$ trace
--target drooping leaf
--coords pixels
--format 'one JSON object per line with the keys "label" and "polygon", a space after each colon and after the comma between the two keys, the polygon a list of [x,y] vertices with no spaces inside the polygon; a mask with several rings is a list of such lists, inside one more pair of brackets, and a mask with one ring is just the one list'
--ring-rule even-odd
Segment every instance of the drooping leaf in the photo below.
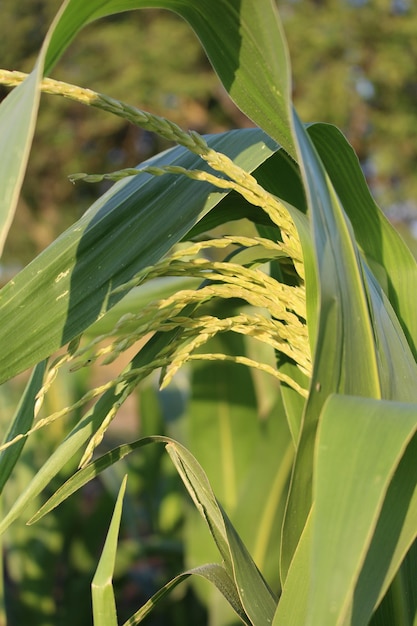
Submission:
{"label": "drooping leaf", "polygon": [[290,130],[290,107],[289,103],[290,85],[288,52],[276,6],[272,0],[200,0],[198,4],[190,0],[91,0],[87,3],[82,0],[71,0],[65,10],[48,49],[45,66],[47,74],[77,33],[84,25],[97,19],[118,12],[142,8],[163,8],[171,10],[182,16],[191,26],[200,40],[214,68],[231,97],[247,116],[283,146],[286,151],[294,156],[294,145]]}
{"label": "drooping leaf", "polygon": [[211,582],[219,590],[235,611],[243,623],[251,626],[251,622],[248,619],[243,609],[234,584],[228,575],[223,566],[215,563],[211,563],[187,570],[170,581],[165,585],[130,618],[122,626],[135,626],[143,621],[143,620],[165,596],[173,590],[177,585],[185,580],[192,575],[196,575]]}
{"label": "drooping leaf", "polygon": [[35,522],[99,473],[139,447],[156,442],[164,443],[170,456],[194,502],[207,524],[223,560],[225,572],[236,587],[239,600],[250,620],[262,626],[267,626],[271,621],[275,609],[276,601],[273,595],[226,515],[217,502],[204,472],[191,454],[182,446],[166,437],[158,436],[151,436],[118,447],[81,469],[59,489],[30,521]]}
{"label": "drooping leaf", "polygon": [[235,581],[241,602],[246,614],[252,622],[261,626],[266,626],[271,623],[276,604],[276,599],[266,583],[228,517],[218,504],[205,474],[192,455],[184,448],[177,443],[169,443],[166,448],[195,504],[208,525],[213,538],[221,554],[226,570]]}

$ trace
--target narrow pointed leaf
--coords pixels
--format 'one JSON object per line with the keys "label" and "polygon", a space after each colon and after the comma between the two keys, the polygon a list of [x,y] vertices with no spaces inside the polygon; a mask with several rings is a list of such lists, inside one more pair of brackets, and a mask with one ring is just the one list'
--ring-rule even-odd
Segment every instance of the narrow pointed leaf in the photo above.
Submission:
{"label": "narrow pointed leaf", "polygon": [[26,168],[35,127],[40,95],[40,82],[43,77],[43,66],[46,53],[55,27],[59,21],[63,11],[68,3],[68,0],[63,5],[47,34],[36,64],[32,72],[23,83],[9,94],[0,104],[0,153],[2,157],[2,165],[0,175],[0,187],[2,191],[0,195],[0,256],[1,258],[5,241],[12,222]]}
{"label": "narrow pointed leaf", "polygon": [[[36,400],[36,396],[42,385],[47,362],[43,361],[35,367],[25,389],[20,401],[14,417],[11,421],[7,432],[2,443],[10,441],[19,434],[27,432],[32,427],[34,416],[34,408]],[[0,493],[1,493],[15,465],[18,460],[26,442],[26,438],[6,449],[0,453]]]}
{"label": "narrow pointed leaf", "polygon": [[127,476],[125,476],[123,480],[119,491],[112,518],[100,559],[92,583],[92,601],[94,626],[118,626],[115,598],[113,590],[112,581],[116,557],[119,530],[121,519],[124,493],[126,488]]}

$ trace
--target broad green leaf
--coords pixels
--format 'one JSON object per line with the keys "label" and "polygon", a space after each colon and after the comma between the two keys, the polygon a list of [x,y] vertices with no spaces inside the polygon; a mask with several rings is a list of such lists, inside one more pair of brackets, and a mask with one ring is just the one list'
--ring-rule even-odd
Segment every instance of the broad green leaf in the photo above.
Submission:
{"label": "broad green leaf", "polygon": [[417,374],[416,364],[399,323],[389,302],[355,243],[353,229],[329,177],[304,128],[295,115],[294,121],[311,214],[319,285],[320,313],[314,365],[313,382],[304,417],[304,425],[297,454],[283,537],[283,574],[287,570],[311,506],[311,486],[316,427],[323,403],[330,394],[336,393],[409,402],[416,399],[415,381]]}
{"label": "broad green leaf", "polygon": [[124,493],[126,488],[127,474],[123,480],[121,485],[104,546],[102,552],[92,583],[92,601],[94,626],[118,626],[115,598],[113,590],[112,581],[116,557],[119,530],[121,519]]}
{"label": "broad green leaf", "polygon": [[283,535],[281,571],[285,577],[311,506],[311,487],[314,443],[318,417],[324,401],[329,394],[337,392],[376,397],[380,396],[380,385],[370,317],[359,258],[349,225],[345,218],[337,196],[306,132],[295,114],[294,122],[298,140],[307,195],[310,205],[319,289],[320,314],[316,346],[312,389],[305,410],[304,425],[297,453]]}
{"label": "broad green leaf", "polygon": [[2,191],[0,195],[0,256],[1,256],[7,235],[12,222],[26,168],[35,127],[40,95],[39,85],[43,77],[43,64],[53,31],[68,3],[68,0],[63,5],[47,34],[36,64],[32,72],[22,84],[11,92],[0,104],[0,153],[2,157],[2,164],[0,176],[0,187]]}
{"label": "broad green leaf", "polygon": [[[36,396],[42,385],[47,362],[43,361],[35,367],[25,389],[20,401],[14,417],[11,421],[7,432],[4,437],[2,444],[10,441],[16,436],[29,430],[33,424],[34,414],[34,408],[36,400]],[[0,493],[1,493],[15,465],[19,458],[27,439],[22,439],[21,441],[0,453]]]}
{"label": "broad green leaf", "polygon": [[337,128],[326,124],[313,124],[307,128],[316,148],[354,229],[356,241],[366,256],[367,261],[379,282],[386,292],[401,324],[413,353],[417,358],[417,318],[413,301],[409,295],[417,290],[417,265],[415,260],[398,233],[375,203],[368,188],[357,157],[345,138]]}
{"label": "broad green leaf", "polygon": [[286,151],[294,156],[295,151],[290,131],[290,113],[289,96],[291,89],[289,73],[290,72],[287,47],[275,3],[271,0],[201,0],[197,3],[193,0],[97,0],[71,0],[68,5],[57,28],[48,50],[45,67],[48,73],[79,30],[87,23],[110,14],[140,8],[163,8],[171,10],[182,16],[191,26],[200,40],[214,68],[231,97],[247,116],[283,146]]}
{"label": "broad green leaf", "polygon": [[[316,458],[313,490],[315,505],[312,521],[312,542],[311,585],[307,624],[328,626],[342,623],[349,611],[359,574],[366,557],[388,488],[397,466],[417,427],[417,405],[395,403],[342,396],[333,396],[325,403],[317,436]],[[390,514],[390,527],[385,526],[386,533],[375,547],[382,560],[387,554],[387,542],[398,540],[398,531],[409,503],[401,502],[397,495],[397,501]],[[374,576],[370,575],[361,581],[375,601]],[[356,618],[349,623],[356,626],[366,625],[368,621],[360,621]]]}
{"label": "broad green leaf", "polygon": [[[3,349],[0,358],[0,383],[44,358],[82,332],[119,301],[124,294],[112,295],[112,290],[131,278],[135,273],[159,260],[195,223],[224,197],[225,193],[217,191],[212,185],[171,175],[157,178],[142,174],[116,184],[85,213],[83,217],[70,228],[0,291],[0,341]],[[227,154],[248,171],[252,171],[277,149],[277,145],[256,128],[209,137],[210,146]],[[200,159],[182,148],[175,148],[144,163],[158,165],[170,163],[191,169],[201,167]]]}
{"label": "broad green leaf", "polygon": [[[417,453],[417,438],[414,434],[396,470],[388,489],[380,515],[354,592],[352,609],[343,625],[367,624],[374,608],[382,599],[391,583],[396,587],[392,591],[394,596],[400,592],[401,577],[414,582],[415,576],[410,573],[406,555],[416,538],[417,500],[416,486],[417,482],[417,470],[415,461]],[[409,406],[392,404],[392,420],[402,420],[403,416],[413,412],[415,422],[417,422],[417,405]],[[408,596],[407,603],[415,606],[415,597]],[[411,559],[415,566],[415,549],[413,545]],[[406,561],[399,570],[400,565],[406,556]],[[394,580],[398,571],[399,580]]]}

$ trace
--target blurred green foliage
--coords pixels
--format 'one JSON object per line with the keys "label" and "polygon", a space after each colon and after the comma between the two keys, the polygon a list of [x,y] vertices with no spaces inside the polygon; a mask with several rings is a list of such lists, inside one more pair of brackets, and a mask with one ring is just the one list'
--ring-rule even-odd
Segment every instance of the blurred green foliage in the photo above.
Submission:
{"label": "blurred green foliage", "polygon": [[[121,624],[169,579],[186,567],[182,537],[185,520],[183,503],[184,491],[181,481],[162,446],[149,446],[138,454],[133,454],[94,480],[38,523],[28,527],[22,519],[10,528],[2,539],[5,594],[5,607],[0,596],[0,624],[12,626],[27,623],[33,626],[68,626],[75,622],[80,626],[93,626],[90,585],[100,556],[122,476],[128,472],[129,478],[124,503],[114,579],[119,618]],[[135,395],[131,409],[125,410],[122,425],[112,429],[100,451],[104,452],[123,441],[123,437],[135,438],[140,434],[171,433],[177,419],[172,407],[178,406],[180,390],[170,389],[169,407],[153,383],[147,383]],[[1,497],[4,510],[10,509],[18,493],[22,492],[65,435],[68,424],[60,419],[45,431],[37,433],[28,442]],[[149,626],[182,626],[189,618],[194,623],[205,624],[206,611],[196,597],[190,585],[186,584],[166,600],[148,619]],[[70,375],[66,370],[54,383],[51,396],[43,410],[46,415],[59,408],[63,402],[71,404],[83,394],[91,383],[90,376],[83,371]],[[27,516],[35,512],[76,470],[79,457],[71,460],[41,495],[26,508]],[[7,395],[12,389],[6,384],[0,394],[0,427],[4,432],[7,419],[10,415],[13,398]],[[81,416],[76,412],[71,417],[71,424],[77,423]]]}

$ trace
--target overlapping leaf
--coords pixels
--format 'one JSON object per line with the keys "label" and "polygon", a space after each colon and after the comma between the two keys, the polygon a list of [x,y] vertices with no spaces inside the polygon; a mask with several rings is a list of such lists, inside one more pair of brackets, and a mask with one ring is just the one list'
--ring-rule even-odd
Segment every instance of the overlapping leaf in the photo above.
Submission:
{"label": "overlapping leaf", "polygon": [[[305,497],[311,490],[316,429],[324,400],[332,393],[415,402],[416,363],[393,309],[356,245],[351,225],[330,179],[303,128],[295,117],[295,126],[300,148],[300,160],[310,203],[320,288],[320,312],[313,385],[305,413],[304,427],[298,451],[284,534],[283,555],[283,571],[287,571],[307,519],[312,500]],[[330,552],[334,554],[348,548],[357,568],[351,579],[344,579],[344,592],[348,594],[355,585],[366,550],[363,545],[354,552],[348,532],[355,532],[357,520],[351,518],[330,522],[320,498],[316,503],[312,521],[312,562],[311,579],[316,582],[309,596],[308,623],[334,624],[335,615],[341,615],[346,609],[346,599],[332,597],[328,592],[332,581],[342,575],[343,565],[325,571],[323,545],[330,533],[338,534],[339,540]],[[343,468],[345,481],[352,480],[354,463],[346,463]],[[326,490],[334,494],[328,477],[334,470],[328,468]],[[379,510],[369,504],[367,513],[377,517]],[[368,449],[366,454],[375,462],[379,453],[376,449],[372,455]],[[368,542],[372,533],[372,522],[366,528]],[[320,449],[317,449],[317,463],[320,467]],[[337,451],[341,444],[336,442],[332,445]],[[368,242],[364,247],[372,250],[372,243]],[[337,174],[333,166],[333,176],[337,181]],[[389,468],[392,473],[395,469],[394,462]],[[358,215],[355,226],[359,230]]]}
{"label": "overlapping leaf", "polygon": [[193,500],[207,524],[223,560],[224,569],[229,581],[233,581],[235,590],[232,595],[233,607],[239,611],[239,606],[243,607],[247,622],[261,626],[266,626],[271,623],[276,604],[276,600],[255,565],[228,518],[217,502],[204,472],[191,453],[178,443],[162,436],[151,436],[116,448],[80,470],[56,492],[31,521],[35,521],[57,506],[83,485],[107,468],[134,450],[150,443],[164,443],[171,458]]}
{"label": "overlapping leaf", "polygon": [[[218,191],[210,184],[169,175],[160,179],[143,174],[116,184],[89,209],[86,214],[1,290],[0,302],[0,341],[3,349],[0,358],[0,382],[5,380],[41,360],[82,332],[121,299],[123,294],[111,295],[112,290],[127,281],[138,271],[157,262],[204,215],[224,197],[225,193]],[[252,171],[279,147],[257,128],[210,137],[209,145],[227,154],[246,170]],[[199,158],[179,147],[147,161],[153,165],[174,164],[191,169],[202,166]]]}

